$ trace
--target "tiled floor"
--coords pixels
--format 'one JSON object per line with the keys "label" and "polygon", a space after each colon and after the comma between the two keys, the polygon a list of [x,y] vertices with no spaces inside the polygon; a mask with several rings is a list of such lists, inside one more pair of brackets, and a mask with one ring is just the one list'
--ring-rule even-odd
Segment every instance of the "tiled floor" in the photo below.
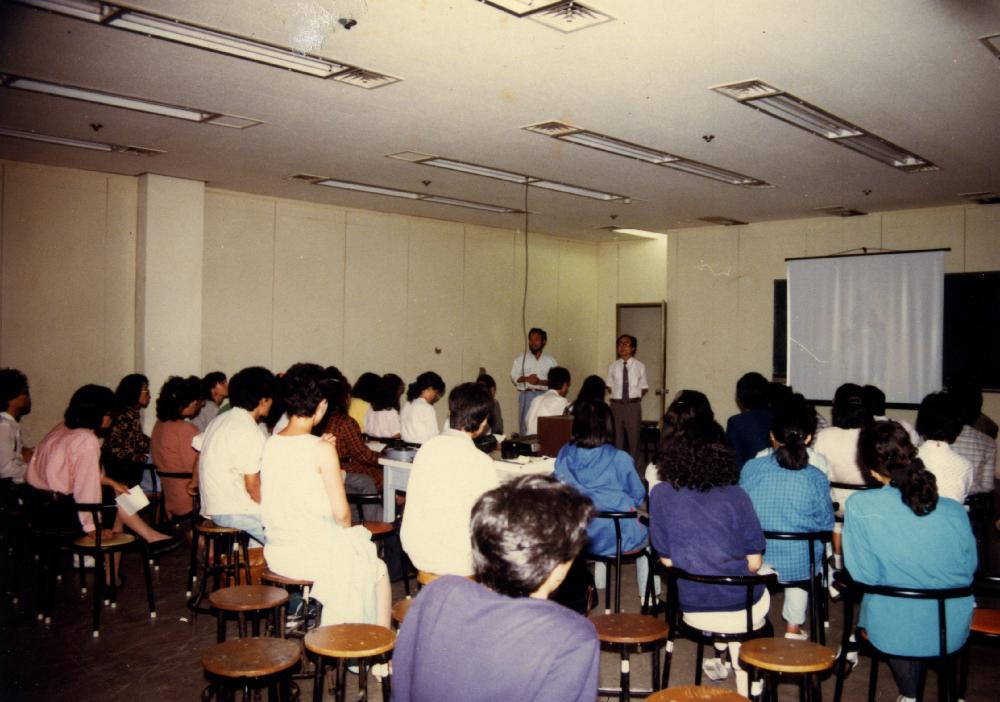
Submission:
{"label": "tiled floor", "polygon": [[[183,549],[166,556],[155,578],[158,617],[152,621],[148,616],[141,571],[135,555],[127,556],[122,568],[128,579],[115,610],[105,609],[100,638],[91,637],[91,599],[79,593],[75,577],[67,577],[58,585],[56,610],[50,626],[37,621],[34,614],[37,600],[32,579],[22,579],[18,604],[5,601],[0,609],[0,635],[3,651],[0,661],[0,700],[61,700],[110,702],[140,700],[198,700],[205,685],[199,654],[215,642],[215,619],[204,615],[194,618],[185,607],[186,554]],[[974,648],[967,700],[1000,700],[1000,668],[995,663],[996,653],[990,649]],[[694,645],[678,641],[672,667],[671,685],[693,683]],[[848,679],[844,699],[850,702],[865,699],[869,667],[865,659]],[[632,681],[635,686],[648,686],[650,671],[648,653],[632,657]],[[602,654],[602,685],[613,686],[618,682],[618,655],[610,651]],[[897,694],[887,668],[882,668],[877,699],[892,702]],[[830,633],[832,640],[840,635],[841,605],[834,605]],[[781,595],[773,597],[771,621],[780,626]],[[635,593],[634,568],[625,572],[624,594]],[[781,700],[799,699],[794,685],[781,686]],[[826,700],[833,699],[833,679],[828,677],[822,685]],[[369,685],[370,699],[381,700],[379,685],[372,679]],[[934,674],[928,676],[927,699],[936,698]],[[311,680],[299,680],[304,699],[311,698]],[[638,597],[624,597],[626,610],[637,610]],[[735,688],[732,676],[726,681],[705,684]],[[395,598],[402,597],[402,586],[394,585]],[[985,602],[992,606],[1000,606],[1000,602]]]}

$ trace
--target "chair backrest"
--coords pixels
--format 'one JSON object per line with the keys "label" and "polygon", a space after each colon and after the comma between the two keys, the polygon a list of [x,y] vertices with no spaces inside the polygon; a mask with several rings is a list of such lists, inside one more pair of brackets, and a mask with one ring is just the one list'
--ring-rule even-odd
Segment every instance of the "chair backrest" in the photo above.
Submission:
{"label": "chair backrest", "polygon": [[[830,484],[831,489],[837,489],[855,492],[856,491],[861,491],[875,489],[882,487],[880,484],[860,484],[831,481]],[[836,501],[834,501],[833,506],[836,513],[843,507]],[[843,517],[840,516],[835,517],[837,521],[843,521]]]}
{"label": "chair backrest", "polygon": [[79,503],[70,495],[33,488],[24,491],[28,527],[34,529],[53,529],[71,534],[75,531],[83,532],[78,520],[75,524],[71,523],[79,512],[87,512],[91,514],[95,528],[96,547],[100,549],[102,537],[103,510],[113,508],[114,504],[107,505],[99,503]]}
{"label": "chair backrest", "polygon": [[905,599],[928,600],[936,601],[938,622],[939,656],[947,656],[947,624],[945,603],[949,600],[972,596],[973,592],[972,585],[950,588],[930,589],[867,584],[852,579],[846,571],[839,576],[848,587],[849,596],[846,601],[845,610],[845,639],[853,621],[853,604],[865,595],[877,595]]}
{"label": "chair backrest", "polygon": [[754,589],[758,586],[767,586],[776,582],[776,577],[774,573],[763,575],[733,576],[693,574],[675,566],[666,567],[669,585],[668,594],[668,610],[671,614],[673,619],[670,623],[672,631],[681,622],[681,614],[678,593],[678,580],[685,580],[702,584],[740,587],[745,589],[745,600],[746,634],[754,632],[752,610],[754,603]]}
{"label": "chair backrest", "polygon": [[[765,539],[789,541],[808,541],[809,561],[810,567],[809,571],[812,577],[816,571],[815,550],[814,544],[818,543],[829,543],[832,538],[832,531],[806,532],[788,532],[764,531]],[[824,565],[824,573],[827,572]]]}

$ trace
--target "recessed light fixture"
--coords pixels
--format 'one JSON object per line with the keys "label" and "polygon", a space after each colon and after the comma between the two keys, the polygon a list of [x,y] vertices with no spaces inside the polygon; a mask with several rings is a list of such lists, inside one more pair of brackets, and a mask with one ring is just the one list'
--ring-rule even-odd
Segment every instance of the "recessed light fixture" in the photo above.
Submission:
{"label": "recessed light fixture", "polygon": [[844,217],[866,216],[869,213],[859,210],[839,205],[837,206],[829,206],[815,209],[816,211],[821,212],[829,216]]}
{"label": "recessed light fixture", "polygon": [[975,204],[984,205],[991,205],[1000,204],[1000,194],[994,192],[981,191],[975,192],[962,193],[957,196]]}
{"label": "recessed light fixture", "polygon": [[330,78],[359,87],[370,89],[397,82],[401,79],[256,39],[251,39],[190,23],[176,20],[143,10],[139,11],[121,5],[93,0],[15,0],[24,5],[136,33],[215,52],[320,78]]}
{"label": "recessed light fixture", "polygon": [[74,139],[35,132],[29,132],[2,127],[0,127],[0,137],[7,137],[90,150],[111,153],[128,153],[138,155],[155,155],[166,152],[159,150],[133,146],[127,146],[95,141]]}
{"label": "recessed light fixture", "polygon": [[773,187],[765,181],[662,151],[556,121],[548,121],[522,127],[528,131],[623,157],[629,158],[734,185],[752,188],[760,188]]}
{"label": "recessed light fixture", "polygon": [[720,216],[710,216],[708,217],[701,217],[697,220],[724,226],[735,226],[748,224],[747,222]]}
{"label": "recessed light fixture", "polygon": [[1000,33],[984,36],[978,40],[997,58],[1000,59]]}
{"label": "recessed light fixture", "polygon": [[242,129],[262,123],[258,120],[163,103],[150,100],[100,91],[87,88],[56,83],[24,77],[0,74],[0,85],[10,88],[72,99],[81,100],[110,106],[196,122],[212,124],[219,126]]}
{"label": "recessed light fixture", "polygon": [[308,183],[327,187],[406,199],[460,207],[495,213],[510,214],[523,214],[523,210],[496,205],[425,193],[421,193],[382,186],[302,174],[289,175],[289,180]]}
{"label": "recessed light fixture", "polygon": [[518,184],[526,184],[533,187],[605,201],[617,201],[630,202],[628,196],[616,194],[529,175],[422,153],[406,151],[386,155],[389,158],[441,168]]}
{"label": "recessed light fixture", "polygon": [[608,229],[614,233],[649,239],[662,239],[667,237],[668,234],[638,229],[608,227]]}
{"label": "recessed light fixture", "polygon": [[819,136],[904,172],[922,172],[941,170],[937,166],[927,160],[795,96],[759,80],[753,79],[711,87],[712,90],[782,121]]}

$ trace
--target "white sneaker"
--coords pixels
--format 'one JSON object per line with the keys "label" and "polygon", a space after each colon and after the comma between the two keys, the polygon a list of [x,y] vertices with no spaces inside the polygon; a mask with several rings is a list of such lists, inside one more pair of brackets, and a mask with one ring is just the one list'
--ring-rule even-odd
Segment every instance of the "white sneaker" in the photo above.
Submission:
{"label": "white sneaker", "polygon": [[802,630],[797,633],[787,632],[784,634],[784,638],[788,639],[797,640],[801,640],[803,641],[808,640],[808,633]]}
{"label": "white sneaker", "polygon": [[917,698],[913,697],[908,697],[901,695],[899,695],[896,700],[896,702],[915,702]]}
{"label": "white sneaker", "polygon": [[731,664],[725,663],[718,657],[703,660],[702,669],[705,675],[713,681],[719,681],[724,680],[728,677]]}
{"label": "white sneaker", "polygon": [[[88,555],[84,555],[83,560],[83,567],[87,567],[92,568],[95,566],[95,560],[93,556]],[[80,555],[74,552],[73,557],[73,567],[80,567]]]}

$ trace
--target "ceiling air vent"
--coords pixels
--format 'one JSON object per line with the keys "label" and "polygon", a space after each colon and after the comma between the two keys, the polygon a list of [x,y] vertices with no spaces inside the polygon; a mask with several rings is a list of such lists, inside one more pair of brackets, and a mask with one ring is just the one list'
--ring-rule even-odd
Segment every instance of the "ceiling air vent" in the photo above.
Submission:
{"label": "ceiling air vent", "polygon": [[830,207],[817,208],[816,212],[820,212],[830,216],[845,217],[850,217],[867,215],[868,213],[860,210],[848,208],[844,206],[828,206]]}
{"label": "ceiling air vent", "polygon": [[133,146],[113,146],[112,151],[116,153],[123,153],[144,156],[153,156],[167,152],[162,150]]}
{"label": "ceiling air vent", "polygon": [[613,20],[611,16],[573,0],[567,0],[540,10],[529,15],[529,18],[546,26],[563,32],[568,33],[595,26]]}
{"label": "ceiling air vent", "polygon": [[993,192],[971,192],[959,194],[960,197],[974,204],[987,205],[1000,204],[1000,194]]}
{"label": "ceiling air vent", "polygon": [[747,222],[719,216],[712,216],[710,217],[704,217],[698,218],[699,221],[703,221],[708,223],[726,226],[744,225],[748,224]]}
{"label": "ceiling air vent", "polygon": [[580,131],[580,129],[571,125],[557,121],[548,121],[522,127],[528,131],[533,132],[547,136],[554,137]]}
{"label": "ceiling air vent", "polygon": [[433,155],[419,152],[405,151],[386,155],[387,157],[408,162],[417,163],[430,159],[437,158]]}
{"label": "ceiling air vent", "polygon": [[385,86],[400,81],[401,79],[384,74],[360,68],[352,68],[334,75],[331,79],[357,87],[368,89],[373,89]]}

